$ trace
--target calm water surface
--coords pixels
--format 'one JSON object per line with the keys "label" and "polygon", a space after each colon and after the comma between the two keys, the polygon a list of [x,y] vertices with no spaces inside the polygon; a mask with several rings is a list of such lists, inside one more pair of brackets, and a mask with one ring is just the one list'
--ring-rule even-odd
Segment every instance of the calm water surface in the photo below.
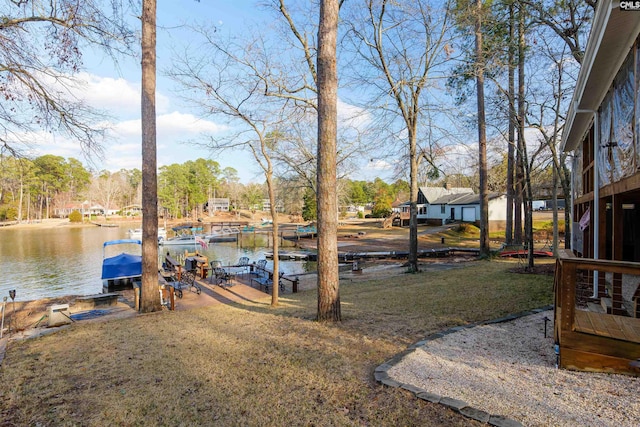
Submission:
{"label": "calm water surface", "polygon": [[[81,227],[58,226],[53,228],[39,229],[24,228],[20,229],[0,228],[0,301],[12,289],[16,289],[16,301],[23,301],[41,298],[68,295],[88,295],[102,292],[101,270],[103,255],[103,245],[104,241],[127,238],[127,228]],[[238,248],[234,242],[222,244],[210,244],[209,249],[198,249],[211,260],[220,260],[226,265],[235,264],[241,256],[248,256],[252,262],[264,257],[265,248]],[[281,261],[280,268],[287,274],[297,274],[314,269],[314,264],[305,262]],[[188,249],[193,252],[193,247],[172,246],[158,249],[160,254],[169,252],[174,256]],[[130,251],[130,247],[119,245],[107,247],[107,256],[112,256],[123,251]],[[272,263],[268,261],[267,268],[271,269]]]}

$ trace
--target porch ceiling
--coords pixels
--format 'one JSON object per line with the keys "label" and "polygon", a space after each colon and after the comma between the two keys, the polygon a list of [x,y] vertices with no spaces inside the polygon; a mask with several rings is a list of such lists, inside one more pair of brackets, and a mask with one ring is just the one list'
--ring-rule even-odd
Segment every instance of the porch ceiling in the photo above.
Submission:
{"label": "porch ceiling", "polygon": [[624,11],[620,10],[618,1],[601,0],[598,7],[582,65],[571,104],[567,116],[567,126],[563,135],[562,146],[563,151],[571,151],[577,148],[588,130],[593,117],[593,112],[598,109],[612,82],[640,31],[640,11]]}

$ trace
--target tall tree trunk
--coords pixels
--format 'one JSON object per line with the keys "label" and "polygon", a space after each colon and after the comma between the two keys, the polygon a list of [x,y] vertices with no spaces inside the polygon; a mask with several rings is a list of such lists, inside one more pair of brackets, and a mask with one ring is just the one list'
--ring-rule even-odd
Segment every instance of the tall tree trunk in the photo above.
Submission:
{"label": "tall tree trunk", "polygon": [[533,251],[532,216],[532,193],[530,177],[530,167],[527,154],[527,150],[525,134],[526,111],[525,96],[525,50],[526,46],[525,37],[525,7],[520,3],[519,13],[518,36],[518,110],[519,120],[518,124],[520,157],[522,172],[523,170],[523,181],[521,181],[523,207],[525,215],[525,239],[528,249],[528,267],[533,269],[534,263]]}
{"label": "tall tree trunk", "polygon": [[270,203],[270,211],[272,219],[272,230],[273,266],[273,276],[272,295],[271,306],[276,307],[279,302],[279,277],[280,279],[279,270],[279,239],[278,235],[279,231],[279,222],[277,212],[276,200],[273,179],[273,173],[271,169],[271,165],[269,165],[269,169],[267,170],[266,177]]}
{"label": "tall tree trunk", "polygon": [[[40,195],[42,196],[39,196],[38,204],[39,206],[38,219],[41,220],[42,220],[43,216],[43,210],[44,200],[44,196]],[[44,191],[43,192],[44,194]]]}
{"label": "tall tree trunk", "polygon": [[486,124],[484,98],[484,60],[482,30],[482,0],[477,0],[477,14],[475,25],[476,76],[477,90],[478,137],[479,149],[480,211],[480,257],[488,257],[490,252],[488,229],[488,197],[487,174],[486,141]]}
{"label": "tall tree trunk", "polygon": [[416,120],[413,120],[412,125],[409,130],[410,166],[410,219],[409,226],[410,230],[409,241],[409,253],[408,257],[409,271],[414,273],[419,271],[418,264],[418,244],[417,221],[418,176],[418,166],[416,134],[416,129],[417,125]]}
{"label": "tall tree trunk", "polygon": [[515,163],[516,171],[515,193],[514,204],[514,243],[519,245],[524,242],[522,233],[523,229],[522,221],[523,217],[524,185],[524,172],[523,149],[525,149],[524,142],[524,123],[525,117],[523,116],[524,102],[524,76],[522,66],[524,59],[523,46],[521,38],[521,29],[523,13],[523,6],[519,3],[518,10],[518,97],[517,134],[517,146]]}
{"label": "tall tree trunk", "polygon": [[22,220],[23,200],[24,188],[22,171],[21,170],[20,183],[19,197],[18,212],[18,217],[17,219],[20,224]]}
{"label": "tall tree trunk", "polygon": [[515,55],[514,48],[515,20],[514,6],[512,2],[509,7],[509,37],[508,60],[508,92],[509,112],[508,145],[506,193],[507,193],[507,203],[505,239],[506,244],[510,245],[513,243],[514,190],[514,174],[515,152],[515,125],[516,121],[515,100],[515,69],[514,65]]}
{"label": "tall tree trunk", "polygon": [[161,310],[158,287],[158,227],[157,204],[156,115],[155,101],[156,79],[156,0],[143,0],[142,21],[142,87],[141,110],[142,136],[142,230],[142,280],[140,304],[140,311],[144,313]]}
{"label": "tall tree trunk", "polygon": [[317,191],[318,235],[318,280],[317,284],[318,294],[317,321],[341,321],[341,312],[339,290],[337,239],[337,227],[338,223],[336,155],[337,135],[337,67],[336,48],[339,4],[338,0],[321,0],[318,35],[317,75],[318,97]]}

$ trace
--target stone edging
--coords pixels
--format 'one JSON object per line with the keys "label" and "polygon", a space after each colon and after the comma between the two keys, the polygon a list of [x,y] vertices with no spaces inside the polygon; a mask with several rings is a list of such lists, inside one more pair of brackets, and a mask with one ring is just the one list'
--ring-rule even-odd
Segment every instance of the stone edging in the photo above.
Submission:
{"label": "stone edging", "polygon": [[518,427],[523,425],[520,422],[500,415],[490,414],[485,411],[471,407],[466,402],[456,399],[431,393],[414,385],[402,383],[393,379],[388,373],[389,369],[400,363],[402,359],[420,347],[426,346],[428,342],[441,338],[449,334],[479,326],[502,323],[510,321],[526,316],[539,313],[545,311],[552,310],[554,306],[550,305],[544,307],[510,315],[501,318],[454,327],[430,335],[424,339],[415,343],[382,364],[376,367],[374,373],[375,380],[386,386],[404,389],[413,393],[417,398],[434,403],[438,403],[467,417],[497,427]]}

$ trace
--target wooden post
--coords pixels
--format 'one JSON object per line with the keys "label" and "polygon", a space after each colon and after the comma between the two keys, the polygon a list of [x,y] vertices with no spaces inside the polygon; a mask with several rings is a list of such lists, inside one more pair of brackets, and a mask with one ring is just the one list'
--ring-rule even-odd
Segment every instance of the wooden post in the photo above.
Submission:
{"label": "wooden post", "polygon": [[563,262],[563,274],[561,286],[564,291],[562,297],[563,299],[561,309],[561,331],[572,331],[573,327],[575,306],[575,293],[576,271],[576,264],[571,262]]}
{"label": "wooden post", "polygon": [[140,307],[140,287],[134,287],[134,307],[136,311],[139,311]]}

